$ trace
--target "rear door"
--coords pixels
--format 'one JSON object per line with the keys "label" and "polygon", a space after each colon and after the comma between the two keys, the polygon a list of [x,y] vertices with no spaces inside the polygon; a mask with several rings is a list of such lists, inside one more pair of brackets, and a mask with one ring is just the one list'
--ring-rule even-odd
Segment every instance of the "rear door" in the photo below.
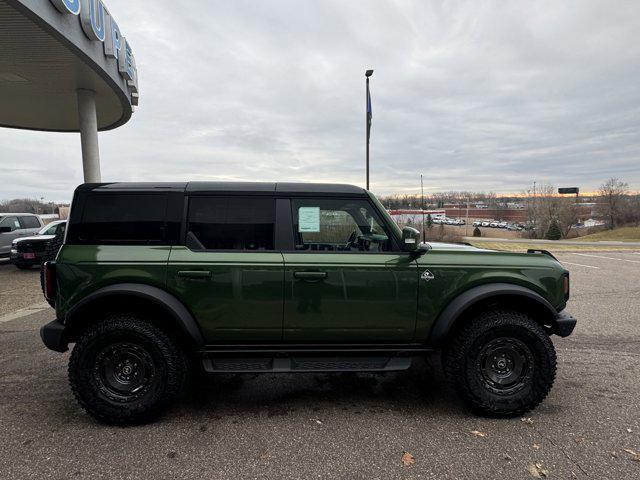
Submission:
{"label": "rear door", "polygon": [[185,233],[185,246],[173,247],[169,259],[167,282],[168,290],[182,300],[195,316],[208,344],[249,343],[277,343],[282,340],[283,298],[283,258],[281,253],[275,250],[275,198],[268,196],[193,196],[189,198]]}
{"label": "rear door", "polygon": [[407,253],[401,251],[372,203],[368,199],[303,198],[291,200],[295,249],[284,253],[285,277],[284,340],[291,343],[329,343],[338,344],[385,343],[407,342],[413,340],[416,321],[418,277],[416,261]]}

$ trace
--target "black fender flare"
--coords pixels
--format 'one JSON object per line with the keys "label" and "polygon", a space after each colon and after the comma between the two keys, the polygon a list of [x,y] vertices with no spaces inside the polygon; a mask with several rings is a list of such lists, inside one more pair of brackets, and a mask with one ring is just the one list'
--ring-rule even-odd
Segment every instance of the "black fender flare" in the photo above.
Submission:
{"label": "black fender flare", "polygon": [[519,285],[506,283],[489,283],[470,288],[457,296],[449,303],[437,318],[431,330],[428,340],[429,346],[439,347],[443,345],[449,333],[460,316],[469,308],[478,302],[494,297],[502,296],[523,297],[536,303],[540,309],[549,315],[549,318],[553,319],[550,323],[554,323],[558,313],[551,303],[538,293],[528,288]]}
{"label": "black fender flare", "polygon": [[172,317],[176,324],[183,332],[197,347],[201,347],[205,345],[204,338],[197,323],[192,315],[182,302],[172,295],[161,288],[146,284],[128,283],[121,283],[107,286],[99,289],[88,295],[72,307],[65,316],[65,325],[72,323],[75,316],[92,303],[99,300],[105,299],[111,296],[129,296],[149,301],[157,305],[163,309]]}

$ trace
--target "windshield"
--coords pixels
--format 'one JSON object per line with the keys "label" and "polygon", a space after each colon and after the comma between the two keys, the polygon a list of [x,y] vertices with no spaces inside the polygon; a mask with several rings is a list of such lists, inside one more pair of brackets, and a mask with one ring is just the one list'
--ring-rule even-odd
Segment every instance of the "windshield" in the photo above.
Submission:
{"label": "windshield", "polygon": [[55,235],[60,224],[59,223],[55,223],[46,226],[41,229],[38,233],[38,235]]}

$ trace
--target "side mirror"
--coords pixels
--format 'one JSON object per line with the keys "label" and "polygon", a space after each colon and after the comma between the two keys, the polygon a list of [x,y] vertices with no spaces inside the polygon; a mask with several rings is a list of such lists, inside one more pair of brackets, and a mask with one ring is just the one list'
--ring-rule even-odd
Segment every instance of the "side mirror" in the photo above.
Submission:
{"label": "side mirror", "polygon": [[416,251],[418,248],[420,237],[420,233],[417,229],[410,227],[403,227],[402,233],[403,249],[406,251]]}
{"label": "side mirror", "polygon": [[0,227],[0,234],[3,233],[8,233],[12,232],[12,231],[11,227]]}

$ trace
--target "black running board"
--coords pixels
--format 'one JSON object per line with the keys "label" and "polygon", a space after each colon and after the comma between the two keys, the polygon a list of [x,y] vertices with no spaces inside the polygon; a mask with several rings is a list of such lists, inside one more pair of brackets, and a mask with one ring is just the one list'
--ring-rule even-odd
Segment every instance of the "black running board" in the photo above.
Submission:
{"label": "black running board", "polygon": [[341,372],[392,371],[407,370],[411,365],[412,361],[410,357],[370,357],[347,356],[342,357],[326,356],[315,357],[301,356],[279,358],[262,357],[248,357],[244,358],[236,357],[216,357],[203,359],[203,365],[206,372],[211,373],[255,373],[296,372]]}

